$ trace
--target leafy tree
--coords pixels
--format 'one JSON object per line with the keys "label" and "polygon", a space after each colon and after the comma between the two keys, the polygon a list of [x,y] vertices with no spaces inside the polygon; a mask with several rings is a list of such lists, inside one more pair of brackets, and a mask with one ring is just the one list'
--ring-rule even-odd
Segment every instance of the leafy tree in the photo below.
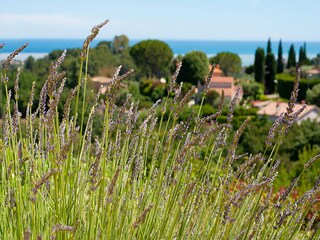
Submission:
{"label": "leafy tree", "polygon": [[265,64],[265,58],[264,49],[262,48],[257,48],[256,52],[255,53],[254,67],[255,81],[258,82],[262,83],[264,82]]}
{"label": "leafy tree", "polygon": [[35,60],[36,59],[32,56],[29,56],[25,61],[24,65],[25,69],[32,71],[33,69],[34,64]]}
{"label": "leafy tree", "polygon": [[320,84],[314,85],[312,89],[308,89],[306,95],[306,99],[309,104],[314,104],[320,107]]}
{"label": "leafy tree", "polygon": [[203,84],[206,76],[208,74],[209,62],[205,53],[198,51],[194,51],[187,53],[183,58],[182,62],[182,66],[178,77],[178,82],[188,82],[194,85],[197,85],[199,81],[202,85]]}
{"label": "leafy tree", "polygon": [[[316,161],[308,167],[308,174],[304,174],[301,176],[301,180],[299,184],[300,185],[300,189],[302,189],[306,191],[310,189],[314,186],[315,182],[315,178],[316,180],[319,175],[320,163],[320,161]],[[313,147],[312,148],[310,145],[303,147],[302,152],[300,149],[299,154],[299,161],[295,163],[298,165],[296,170],[299,174],[303,169],[304,167],[305,162],[306,163],[320,152],[320,147],[317,145],[313,145]]]}
{"label": "leafy tree", "polygon": [[269,94],[274,92],[275,88],[275,83],[274,81],[276,73],[276,66],[275,57],[273,53],[272,54],[271,43],[270,38],[269,38],[267,46],[267,54],[265,62],[266,66],[265,77],[265,92]]}
{"label": "leafy tree", "polygon": [[282,46],[282,42],[280,39],[278,49],[277,68],[277,73],[282,73],[284,68],[283,58],[282,54],[283,54]]}
{"label": "leafy tree", "polygon": [[155,101],[162,98],[166,93],[166,86],[158,80],[150,79],[145,79],[141,81],[140,88],[140,92],[144,95],[150,97],[151,101]]}
{"label": "leafy tree", "polygon": [[106,66],[110,66],[114,68],[118,65],[119,65],[115,56],[110,48],[108,43],[102,43],[96,46],[96,48],[92,48],[90,49],[89,60],[90,63],[88,67],[88,72],[91,76],[100,75],[99,70],[102,68]]}
{"label": "leafy tree", "polygon": [[[119,53],[117,56],[117,62],[122,65],[122,67],[120,73],[120,74],[124,74],[126,72],[131,69],[134,69],[135,71],[135,75],[140,72],[134,61],[134,60],[130,54],[129,49],[125,49],[127,50],[122,51],[120,55]],[[130,79],[130,76],[129,77]]]}
{"label": "leafy tree", "polygon": [[320,53],[318,54],[317,55],[315,58],[311,59],[311,64],[318,68],[320,68]]}
{"label": "leafy tree", "polygon": [[227,76],[230,75],[237,74],[241,73],[242,65],[240,57],[237,54],[229,52],[220,52],[215,56],[209,59],[210,63],[212,64],[217,63],[215,64],[219,64],[220,68],[223,72],[223,74]]}
{"label": "leafy tree", "polygon": [[108,49],[110,51],[113,49],[112,42],[108,41],[102,41],[98,43],[96,47],[97,48],[101,49],[100,48]]}
{"label": "leafy tree", "polygon": [[129,48],[129,39],[126,35],[122,34],[123,35],[115,36],[112,43],[114,53],[116,54],[120,53]]}
{"label": "leafy tree", "polygon": [[287,66],[288,69],[292,67],[295,67],[296,65],[296,54],[294,49],[294,45],[292,43],[289,49],[288,59]]}
{"label": "leafy tree", "polygon": [[245,130],[240,140],[240,146],[243,150],[243,152],[249,152],[255,154],[261,152],[263,152],[265,148],[265,140],[267,137],[268,132],[271,125],[272,124],[267,118],[263,117],[264,118],[258,119],[256,118],[251,121]]}
{"label": "leafy tree", "polygon": [[62,66],[62,71],[63,69],[66,73],[66,86],[70,88],[73,88],[77,86],[78,82],[79,73],[80,65],[78,60],[76,59],[78,58],[66,58],[63,63]]}
{"label": "leafy tree", "polygon": [[247,68],[246,66],[245,73],[251,75],[253,72],[254,74],[254,66],[253,65],[249,65]]}
{"label": "leafy tree", "polygon": [[154,77],[152,76],[160,77],[168,74],[171,61],[173,58],[173,53],[169,46],[165,43],[161,41],[157,40],[146,40],[140,42],[136,44],[130,49],[130,53],[133,58],[138,66],[144,74],[148,77]]}
{"label": "leafy tree", "polygon": [[243,97],[245,98],[249,98],[255,100],[260,98],[258,97],[264,93],[264,88],[262,84],[261,83],[253,82],[248,82],[250,83],[243,82],[245,83],[241,83],[241,85],[243,89]]}
{"label": "leafy tree", "polygon": [[206,95],[205,94],[204,104],[208,104],[212,106],[213,106],[216,100],[221,98],[220,97],[220,96],[218,92],[213,90],[209,90],[211,91],[208,91]]}
{"label": "leafy tree", "polygon": [[300,151],[305,147],[309,146],[311,147],[316,146],[320,146],[320,132],[319,123],[316,121],[305,120],[307,121],[301,121],[300,125],[296,124],[291,128],[282,145],[280,151],[280,155],[285,155],[285,154],[289,155],[289,159],[292,161],[297,161],[298,159],[299,151]]}
{"label": "leafy tree", "polygon": [[[48,54],[48,57],[50,61],[53,61],[59,58],[63,52],[63,50],[54,50]],[[69,56],[69,53],[68,54]]]}

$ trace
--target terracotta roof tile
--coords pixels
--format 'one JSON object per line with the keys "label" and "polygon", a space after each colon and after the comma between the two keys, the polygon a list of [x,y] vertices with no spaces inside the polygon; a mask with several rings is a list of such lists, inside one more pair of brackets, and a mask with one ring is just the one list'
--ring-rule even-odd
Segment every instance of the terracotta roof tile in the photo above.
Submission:
{"label": "terracotta roof tile", "polygon": [[[268,104],[260,108],[257,113],[259,115],[263,115],[274,116],[279,117],[282,112],[286,112],[287,111],[286,109],[288,105],[287,103],[281,102],[274,102],[270,101]],[[302,112],[301,116],[315,109],[319,112],[319,108],[317,106],[313,105],[307,105],[306,109]],[[296,111],[302,107],[304,105],[300,104],[295,104],[294,111]]]}

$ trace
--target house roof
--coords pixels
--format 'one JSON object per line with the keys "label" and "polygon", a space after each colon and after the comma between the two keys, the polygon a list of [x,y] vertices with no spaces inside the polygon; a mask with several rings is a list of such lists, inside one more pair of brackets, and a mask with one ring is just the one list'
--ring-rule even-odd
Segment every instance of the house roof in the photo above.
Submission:
{"label": "house roof", "polygon": [[233,77],[225,76],[213,76],[211,79],[210,84],[219,83],[232,83],[234,82],[234,78]]}
{"label": "house roof", "polygon": [[[224,73],[223,72],[218,64],[216,64],[215,67],[213,74],[213,76],[220,76]],[[211,70],[212,66],[210,63],[209,68],[209,72]]]}
{"label": "house roof", "polygon": [[[212,75],[216,76],[220,76],[224,73],[223,72],[220,67],[221,66],[217,65],[216,66],[214,70],[214,74]],[[210,68],[212,67],[211,65]]]}
{"label": "house roof", "polygon": [[[279,117],[281,113],[286,112],[287,110],[288,104],[283,102],[281,102],[269,101],[269,103],[259,109],[257,113],[259,115],[265,115]],[[314,110],[318,112],[320,112],[320,110],[317,106],[313,105],[307,105],[304,111],[301,113],[300,118],[305,115],[309,112]],[[304,105],[300,104],[295,104],[294,111],[296,111],[302,107]]]}
{"label": "house roof", "polygon": [[[104,94],[106,92],[107,88],[107,86],[111,84],[112,80],[113,79],[108,77],[102,76],[98,76],[90,78],[91,82],[93,83],[93,87],[97,89],[99,89],[101,85],[103,86],[101,90],[101,93]],[[126,87],[127,86],[123,83],[120,83],[121,88],[122,87]]]}
{"label": "house roof", "polygon": [[310,69],[305,72],[308,74],[315,75],[320,74],[320,70],[318,69],[312,68],[314,69]]}
{"label": "house roof", "polygon": [[269,104],[271,101],[263,101],[259,100],[255,100],[250,102],[252,106],[252,107],[261,108]]}
{"label": "house roof", "polygon": [[210,90],[213,90],[217,92],[221,95],[222,89],[224,92],[224,96],[229,98],[233,98],[234,97],[236,93],[238,88],[240,88],[240,93],[239,100],[243,99],[242,98],[243,92],[242,87],[237,86],[233,86],[230,88],[215,88],[211,87]]}
{"label": "house roof", "polygon": [[110,84],[112,80],[112,78],[110,78],[103,76],[95,76],[97,77],[92,77],[91,80],[93,82],[103,84]]}

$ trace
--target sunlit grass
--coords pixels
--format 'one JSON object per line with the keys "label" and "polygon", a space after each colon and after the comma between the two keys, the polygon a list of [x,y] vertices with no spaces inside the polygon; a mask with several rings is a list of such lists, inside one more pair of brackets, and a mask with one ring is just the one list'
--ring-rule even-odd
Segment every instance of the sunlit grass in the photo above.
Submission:
{"label": "sunlit grass", "polygon": [[[298,178],[278,197],[273,191],[273,184],[278,174],[277,152],[285,138],[286,133],[302,110],[292,111],[297,96],[300,72],[298,68],[296,83],[287,111],[275,123],[270,130],[265,153],[237,155],[236,150],[240,136],[250,120],[246,120],[233,136],[231,129],[234,108],[238,95],[231,102],[225,124],[216,121],[222,113],[223,95],[216,114],[200,119],[200,112],[185,122],[178,122],[179,113],[194,92],[193,88],[184,96],[180,96],[182,86],[175,83],[180,65],[168,85],[168,97],[150,108],[146,116],[140,119],[139,103],[132,100],[129,96],[122,106],[115,106],[116,97],[121,83],[132,71],[120,76],[120,66],[116,71],[112,83],[103,97],[99,91],[92,100],[80,102],[80,95],[86,100],[86,88],[89,45],[105,22],[93,28],[92,33],[85,41],[80,58],[80,73],[77,87],[69,92],[62,119],[57,109],[65,82],[64,75],[59,72],[59,68],[67,53],[63,53],[50,68],[48,78],[41,91],[38,108],[32,112],[34,90],[31,91],[25,123],[21,124],[20,114],[17,105],[19,88],[18,79],[7,79],[8,64],[23,48],[19,49],[4,63],[1,78],[6,97],[2,136],[0,146],[1,155],[0,208],[0,239],[194,239],[307,239],[320,237],[319,224],[315,222],[317,215],[308,216],[316,205],[320,187],[320,177],[312,189],[296,199],[289,197],[297,184]],[[101,135],[93,140],[92,131],[94,120],[103,109],[103,127]],[[7,81],[15,81],[15,91],[11,93],[7,86]],[[317,160],[318,156],[305,165],[304,174],[311,163]],[[235,168],[233,163],[242,161],[240,167]],[[85,116],[86,108],[90,108],[90,114]],[[174,101],[168,101],[170,95],[174,95]],[[211,79],[213,68],[207,80]]]}

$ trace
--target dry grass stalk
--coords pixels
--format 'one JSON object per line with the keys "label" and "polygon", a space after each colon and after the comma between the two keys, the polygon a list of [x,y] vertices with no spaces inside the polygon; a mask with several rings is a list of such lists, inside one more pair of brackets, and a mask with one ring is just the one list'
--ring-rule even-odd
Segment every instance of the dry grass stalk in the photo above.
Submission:
{"label": "dry grass stalk", "polygon": [[105,20],[105,21],[93,27],[91,31],[91,35],[88,36],[84,42],[83,45],[81,53],[81,57],[84,59],[86,58],[89,45],[98,34],[101,28],[106,25],[109,21],[110,20]]}
{"label": "dry grass stalk", "polygon": [[7,71],[12,60],[21,52],[30,44],[28,43],[26,43],[24,44],[13,52],[14,53],[11,53],[3,63],[3,68],[5,72]]}
{"label": "dry grass stalk", "polygon": [[143,223],[146,217],[146,216],[151,209],[152,209],[153,205],[152,204],[150,205],[145,209],[144,210],[138,217],[136,220],[132,225],[133,228],[137,228],[141,223]]}

